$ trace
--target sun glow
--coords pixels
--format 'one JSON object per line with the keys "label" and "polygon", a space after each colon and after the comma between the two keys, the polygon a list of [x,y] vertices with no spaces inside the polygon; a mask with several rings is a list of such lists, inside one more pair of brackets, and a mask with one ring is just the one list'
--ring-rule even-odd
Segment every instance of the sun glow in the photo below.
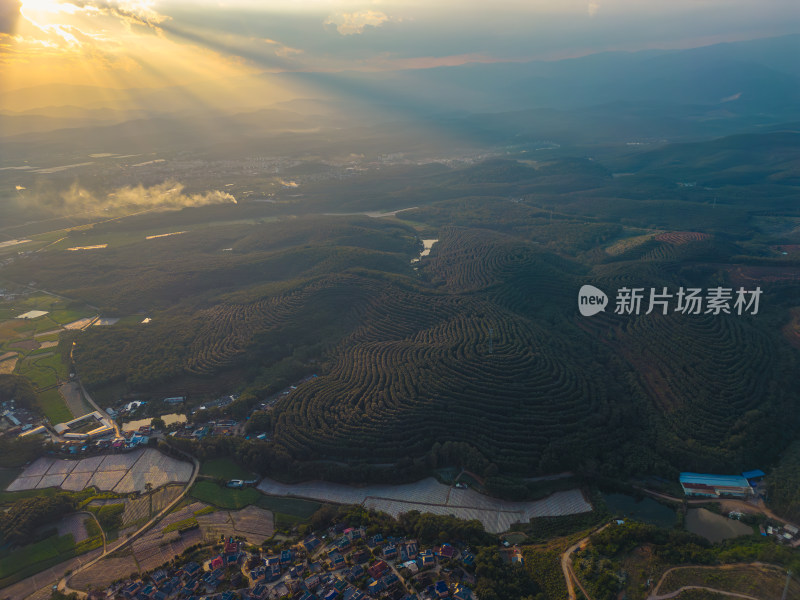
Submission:
{"label": "sun glow", "polygon": [[[152,1],[143,0],[122,2],[102,0],[22,0],[15,26],[4,33],[0,31],[0,92],[51,84],[91,86],[102,96],[102,89],[153,88],[190,84],[202,81],[217,81],[217,92],[224,80],[252,74],[257,70],[236,57],[220,52],[201,43],[205,36],[198,36],[197,41],[181,39],[162,30],[160,26],[170,22],[170,18],[157,12]],[[44,88],[40,99],[28,97],[5,107],[10,110],[22,110],[31,106],[52,104]],[[198,101],[205,102],[206,89],[195,90]]]}
{"label": "sun glow", "polygon": [[60,2],[56,0],[23,0],[20,11],[26,18],[33,13],[62,13],[73,14],[80,9],[73,4]]}

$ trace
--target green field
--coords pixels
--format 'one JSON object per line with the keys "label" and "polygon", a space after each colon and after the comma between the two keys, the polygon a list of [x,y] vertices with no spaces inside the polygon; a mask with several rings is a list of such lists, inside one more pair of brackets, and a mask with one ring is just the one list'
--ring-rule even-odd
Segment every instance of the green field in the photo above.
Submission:
{"label": "green field", "polygon": [[49,497],[56,495],[60,490],[56,488],[46,488],[39,490],[34,489],[32,490],[25,490],[10,492],[6,491],[0,492],[0,505],[9,504],[18,500],[40,496]]}
{"label": "green field", "polygon": [[54,388],[37,394],[37,402],[41,410],[53,425],[71,420],[73,416],[67,407],[58,389]]}
{"label": "green field", "polygon": [[95,314],[94,312],[88,309],[84,310],[66,309],[56,310],[48,315],[52,320],[61,325],[65,325],[85,317]]}
{"label": "green field", "polygon": [[46,293],[36,292],[14,302],[28,310],[45,310],[52,311],[56,309],[56,307],[63,306],[64,300]]}
{"label": "green field", "polygon": [[209,481],[197,481],[189,492],[189,495],[203,502],[214,505],[220,508],[233,510],[240,509],[252,504],[257,504],[263,495],[254,488],[236,489],[221,487],[214,483]]}
{"label": "green field", "polygon": [[249,505],[254,505],[272,511],[275,515],[277,521],[283,520],[292,523],[301,522],[310,518],[322,505],[314,501],[285,497],[267,496],[253,488],[237,489],[232,489],[221,487],[210,481],[197,481],[189,493],[191,497],[222,509],[237,510]]}
{"label": "green field", "polygon": [[23,376],[33,383],[36,388],[41,390],[56,384],[60,381],[66,380],[68,376],[68,368],[63,362],[57,347],[45,349],[31,352],[26,359],[20,361],[17,366],[16,370],[16,374]]}
{"label": "green field", "polygon": [[164,533],[168,533],[172,531],[184,531],[198,526],[197,520],[193,517],[189,517],[189,518],[176,522],[170,524],[165,527],[162,531]]}
{"label": "green field", "polygon": [[[59,329],[61,323],[71,320],[77,315],[87,314],[86,309],[66,308],[73,305],[62,299],[47,294],[35,293],[18,299],[0,309],[0,354],[11,351],[20,354],[14,373],[28,380],[39,392],[36,403],[41,413],[53,423],[63,422],[73,417],[57,390],[49,388],[68,378],[69,367],[63,360],[58,346],[43,348],[39,347],[41,343],[58,341],[59,333],[36,337],[40,333]],[[45,310],[50,311],[47,315],[31,320],[20,320],[13,317],[31,310]]]}
{"label": "green field", "polygon": [[46,569],[66,560],[102,546],[102,537],[98,536],[85,540],[79,544],[75,544],[72,534],[60,537],[55,535],[38,542],[12,551],[5,551],[4,556],[0,557],[0,587],[3,587]]}
{"label": "green field", "polygon": [[203,462],[200,469],[199,474],[219,479],[239,479],[246,480],[255,479],[257,476],[248,470],[244,468],[229,458],[215,458]]}
{"label": "green field", "polygon": [[58,494],[68,493],[79,505],[83,502],[93,498],[99,498],[118,497],[110,492],[103,492],[98,495],[93,487],[87,488],[79,492],[66,492],[58,488],[52,487],[48,488],[16,491],[11,492],[7,491],[0,492],[0,505],[6,505],[24,499],[35,497],[52,497]]}
{"label": "green field", "polygon": [[56,384],[58,380],[55,371],[43,366],[39,368],[34,359],[25,359],[18,362],[15,373],[28,379],[38,391],[52,386]]}
{"label": "green field", "polygon": [[262,495],[257,504],[258,506],[273,511],[276,515],[287,515],[304,521],[310,518],[323,505],[315,501],[286,497],[282,497]]}

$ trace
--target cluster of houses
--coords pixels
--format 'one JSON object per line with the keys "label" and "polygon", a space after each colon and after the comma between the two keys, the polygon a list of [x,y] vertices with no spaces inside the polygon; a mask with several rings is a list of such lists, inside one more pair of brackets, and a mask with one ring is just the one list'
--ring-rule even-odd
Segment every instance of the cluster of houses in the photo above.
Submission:
{"label": "cluster of houses", "polygon": [[193,425],[185,424],[172,429],[169,434],[172,437],[200,440],[208,436],[225,436],[240,435],[242,431],[242,426],[238,421],[230,419],[222,419]]}
{"label": "cluster of houses", "polygon": [[139,432],[129,432],[123,434],[122,439],[104,439],[92,441],[66,441],[54,443],[53,453],[72,456],[88,456],[96,454],[121,453],[133,450],[140,446],[146,446],[150,440],[149,435]]}
{"label": "cluster of houses", "polygon": [[170,570],[160,569],[143,578],[118,584],[96,595],[121,600],[264,600],[280,598],[307,600],[476,600],[468,585],[475,582],[474,577],[459,567],[474,563],[474,555],[448,544],[422,550],[415,540],[386,537],[379,533],[367,538],[364,528],[346,528],[339,525],[322,534],[310,536],[292,546],[287,545],[266,556],[257,551],[247,551],[242,542],[230,539],[221,547],[219,553],[201,562],[191,561]]}
{"label": "cluster of houses", "polygon": [[34,411],[16,406],[14,399],[0,403],[0,430],[10,435],[17,435],[27,432],[34,428],[41,419]]}
{"label": "cluster of houses", "polygon": [[[779,542],[797,547],[800,543],[800,529],[791,524],[784,524],[783,526],[759,525],[759,529],[762,536],[774,536]],[[741,516],[736,516],[737,513],[730,513],[729,518],[741,518]]]}

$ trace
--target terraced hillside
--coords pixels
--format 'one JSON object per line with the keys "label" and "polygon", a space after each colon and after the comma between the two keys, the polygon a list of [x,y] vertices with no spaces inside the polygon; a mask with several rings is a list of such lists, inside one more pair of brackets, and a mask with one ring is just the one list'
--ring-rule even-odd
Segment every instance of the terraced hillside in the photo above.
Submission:
{"label": "terraced hillside", "polygon": [[[762,211],[781,208],[766,201],[755,207],[745,202],[746,188],[718,191],[676,186],[674,178],[613,177],[594,160],[553,160],[532,169],[526,157],[523,169],[510,158],[462,168],[405,169],[409,184],[426,188],[411,201],[402,186],[391,192],[397,207],[419,206],[390,216],[340,215],[297,216],[307,207],[341,210],[324,199],[366,193],[354,183],[325,184],[280,205],[229,207],[231,220],[202,224],[201,215],[141,216],[68,233],[69,246],[109,245],[91,256],[51,249],[12,262],[3,273],[21,280],[34,271],[40,287],[97,306],[103,314],[125,316],[115,325],[67,334],[81,379],[100,398],[116,401],[125,390],[158,397],[187,394],[192,408],[221,393],[242,392],[243,400],[230,409],[243,419],[260,401],[296,384],[296,388],[271,405],[269,442],[203,442],[210,452],[233,454],[251,469],[291,477],[387,478],[394,474],[417,479],[442,466],[461,466],[496,481],[507,475],[531,475],[567,469],[618,473],[737,469],[769,463],[788,444],[800,412],[791,373],[800,370],[799,353],[787,340],[800,283],[800,265],[783,247],[792,239],[766,227]],[[613,295],[621,287],[663,288],[761,285],[764,290],[760,315],[615,315],[610,309],[587,320],[576,311],[577,290],[588,282]],[[148,239],[162,219],[182,234]],[[422,257],[422,240],[438,240]],[[207,214],[222,220],[221,207]]]}
{"label": "terraced hillside", "polygon": [[[366,310],[363,324],[336,348],[327,373],[300,387],[280,408],[275,439],[294,455],[393,460],[400,450],[419,455],[429,451],[432,441],[464,443],[479,449],[486,459],[504,469],[519,467],[529,470],[550,469],[569,441],[599,451],[618,442],[601,425],[621,419],[621,403],[614,407],[608,394],[611,383],[599,365],[584,359],[582,332],[565,319],[561,324],[578,339],[566,335],[555,339],[541,325],[528,317],[527,306],[519,312],[500,306],[492,297],[506,302],[551,303],[550,295],[560,299],[572,285],[571,277],[551,269],[552,278],[541,278],[548,283],[527,299],[511,295],[508,284],[549,266],[532,246],[492,234],[487,246],[485,232],[453,229],[441,237],[424,269],[443,281],[443,288],[456,292],[433,294],[407,289],[393,289]],[[469,294],[479,289],[490,292],[484,295]]]}

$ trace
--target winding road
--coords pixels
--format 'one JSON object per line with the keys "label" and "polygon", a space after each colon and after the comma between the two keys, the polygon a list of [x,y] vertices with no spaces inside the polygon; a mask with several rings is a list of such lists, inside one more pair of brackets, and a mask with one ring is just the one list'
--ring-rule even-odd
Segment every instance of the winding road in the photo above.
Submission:
{"label": "winding road", "polygon": [[764,600],[751,596],[733,592],[724,591],[709,587],[701,586],[684,586],[677,590],[668,594],[659,596],[649,596],[647,600],[665,600],[673,598],[681,594],[682,592],[692,590],[703,590],[723,595],[751,600]]}
{"label": "winding road", "polygon": [[[196,458],[183,454],[193,463],[193,472],[183,491],[168,505],[128,538],[108,545],[104,531],[100,528],[103,533],[103,550],[98,549],[56,565],[49,570],[51,577],[48,582],[47,572],[35,574],[0,591],[0,597],[15,600],[44,600],[50,597],[53,583],[57,582],[58,589],[67,594],[75,592],[81,597],[86,597],[87,593],[69,587],[69,581],[75,575],[94,565],[107,556],[129,545],[171,511],[185,496],[191,488],[199,473],[200,463]],[[87,513],[93,517],[97,523],[96,515]],[[64,575],[65,571],[69,571],[69,575]]]}
{"label": "winding road", "polygon": [[744,512],[759,512],[767,517],[783,524],[798,527],[798,525],[777,515],[763,504],[763,500],[757,504],[753,504],[745,501],[731,498],[688,499],[680,498],[645,488],[636,488],[641,491],[652,496],[677,503],[681,503],[686,502],[690,505],[700,505],[710,503],[723,503],[732,508],[737,508]]}
{"label": "winding road", "polygon": [[686,565],[673,567],[665,571],[660,578],[654,589],[652,594],[648,596],[647,600],[666,600],[679,595],[682,591],[694,589],[699,589],[711,591],[720,594],[752,600],[765,600],[762,598],[758,598],[741,593],[725,591],[706,586],[687,585],[667,594],[657,594],[667,577],[671,572],[682,569],[723,570],[737,569],[745,567],[754,567],[766,569],[771,569],[785,575],[786,570],[778,565],[760,562],[753,562],[751,563],[737,563],[721,565]]}
{"label": "winding road", "polygon": [[196,458],[188,455],[184,455],[192,460],[193,466],[192,476],[183,491],[169,504],[139,529],[124,540],[109,548],[104,547],[104,551],[101,555],[72,571],[69,575],[65,575],[58,583],[58,589],[64,593],[69,594],[74,592],[83,597],[87,596],[86,593],[69,587],[69,582],[72,577],[92,566],[110,554],[119,550],[130,544],[172,510],[185,496],[191,488],[195,481],[199,472],[200,464]]}
{"label": "winding road", "polygon": [[586,599],[591,600],[591,597],[578,579],[574,572],[572,562],[572,555],[577,549],[585,547],[588,544],[590,536],[601,531],[612,523],[608,523],[593,531],[588,535],[567,549],[561,556],[561,566],[566,582],[569,600],[576,600],[577,598],[573,584],[576,584]]}

